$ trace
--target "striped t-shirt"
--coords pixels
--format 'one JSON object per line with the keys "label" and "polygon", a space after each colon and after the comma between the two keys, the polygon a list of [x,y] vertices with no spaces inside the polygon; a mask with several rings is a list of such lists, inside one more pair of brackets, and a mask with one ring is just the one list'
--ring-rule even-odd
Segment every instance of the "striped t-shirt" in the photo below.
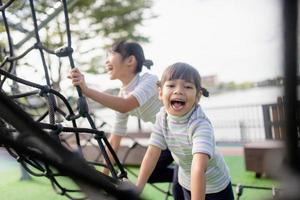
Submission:
{"label": "striped t-shirt", "polygon": [[129,112],[125,113],[115,112],[115,121],[112,127],[111,133],[122,136],[126,134],[127,126],[128,116],[135,116],[139,118],[145,122],[150,122],[154,123],[156,115],[159,111],[162,105],[158,97],[157,85],[158,77],[152,74],[146,73],[140,76],[139,72],[127,86],[120,89],[119,96],[124,97],[128,97],[126,96],[132,95],[136,98],[139,103],[139,107]]}
{"label": "striped t-shirt", "polygon": [[169,148],[175,161],[179,166],[178,177],[180,185],[189,190],[191,190],[191,166],[194,153],[204,153],[209,156],[209,160],[206,175],[206,194],[219,192],[226,188],[230,181],[229,170],[222,156],[217,151],[215,148],[215,140],[211,123],[198,104],[195,108],[184,116],[178,117],[167,115],[165,110],[163,107],[157,115],[155,124],[153,128],[149,144],[156,146],[163,150]]}

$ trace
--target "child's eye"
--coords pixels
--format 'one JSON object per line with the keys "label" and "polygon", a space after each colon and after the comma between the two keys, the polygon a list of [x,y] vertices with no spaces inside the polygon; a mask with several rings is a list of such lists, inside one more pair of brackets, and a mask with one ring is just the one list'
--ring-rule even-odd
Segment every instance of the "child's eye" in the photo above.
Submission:
{"label": "child's eye", "polygon": [[166,84],[166,87],[171,88],[175,87],[174,86],[174,84]]}
{"label": "child's eye", "polygon": [[188,85],[186,85],[185,88],[189,89],[193,89],[195,87]]}

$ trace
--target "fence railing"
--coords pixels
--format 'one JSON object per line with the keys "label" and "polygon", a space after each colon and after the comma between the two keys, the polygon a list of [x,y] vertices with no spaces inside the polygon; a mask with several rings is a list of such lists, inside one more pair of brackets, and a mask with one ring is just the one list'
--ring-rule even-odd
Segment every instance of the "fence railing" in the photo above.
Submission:
{"label": "fence railing", "polygon": [[[243,143],[268,140],[269,139],[277,139],[278,134],[282,134],[282,128],[283,119],[281,119],[282,111],[280,106],[279,108],[278,103],[262,104],[256,104],[210,107],[203,107],[204,111],[213,124],[215,137],[217,142]],[[128,132],[133,133],[139,133],[143,132],[147,133],[151,132],[151,127],[149,123],[140,122],[139,127],[136,118],[129,118]],[[113,114],[109,109],[98,109],[96,112],[96,117],[110,119]],[[113,121],[108,121],[108,125]]]}
{"label": "fence railing", "polygon": [[211,121],[213,125],[215,133],[215,137],[217,142],[240,142],[257,141],[261,141],[266,139],[265,132],[264,123],[264,114],[262,109],[262,105],[241,105],[239,106],[226,106],[218,107],[204,108],[204,111]]}

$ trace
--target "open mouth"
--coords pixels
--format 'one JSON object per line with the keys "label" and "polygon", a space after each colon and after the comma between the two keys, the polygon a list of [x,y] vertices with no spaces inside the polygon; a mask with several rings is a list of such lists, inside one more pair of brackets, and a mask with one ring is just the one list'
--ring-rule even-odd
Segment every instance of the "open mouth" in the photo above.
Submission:
{"label": "open mouth", "polygon": [[113,67],[107,66],[106,68],[106,72],[108,73],[112,73],[111,72],[113,69]]}
{"label": "open mouth", "polygon": [[176,99],[175,100],[171,100],[171,105],[173,109],[177,111],[182,109],[184,107],[185,103],[185,101],[184,100]]}

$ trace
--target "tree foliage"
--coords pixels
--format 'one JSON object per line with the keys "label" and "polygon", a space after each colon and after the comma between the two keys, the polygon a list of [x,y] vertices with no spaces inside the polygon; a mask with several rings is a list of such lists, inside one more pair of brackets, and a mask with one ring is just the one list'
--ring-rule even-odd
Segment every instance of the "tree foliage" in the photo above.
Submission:
{"label": "tree foliage", "polygon": [[[102,73],[105,54],[105,48],[117,39],[131,39],[140,42],[149,42],[148,36],[142,35],[137,29],[143,25],[144,21],[157,17],[151,12],[152,0],[68,0],[68,12],[72,38],[72,45],[74,48],[74,54],[79,58],[76,62],[79,66],[90,72],[94,73],[98,72]],[[37,21],[38,26],[44,24],[39,31],[42,43],[50,49],[55,49],[64,46],[67,42],[65,20],[63,16],[63,12],[60,8],[62,5],[61,1],[37,0],[39,1],[33,1],[36,13]],[[28,1],[16,1],[5,11],[10,24],[13,24],[11,32],[14,33],[19,32],[19,39],[14,38],[14,43],[20,51],[25,51],[20,49],[28,43],[35,41],[35,35],[33,31],[33,23],[31,9]],[[58,67],[54,67],[53,61],[48,54],[49,67],[53,74],[59,74],[55,77],[51,76],[53,84],[59,87],[63,62],[59,62]],[[26,65],[30,65],[30,62],[25,61]],[[59,8],[61,12],[56,12]],[[3,1],[4,4],[8,1]]]}
{"label": "tree foliage", "polygon": [[78,21],[82,17],[77,13],[82,13],[84,17],[90,19],[91,26],[93,29],[91,35],[95,33],[102,35],[104,37],[108,37],[113,40],[117,39],[122,38],[132,39],[138,41],[148,41],[148,37],[141,35],[137,30],[137,26],[143,25],[143,21],[151,18],[156,16],[150,13],[147,15],[146,11],[149,11],[152,6],[152,1],[146,0],[105,0],[101,1],[83,0],[79,0],[75,5],[70,11],[72,15],[72,19]]}

